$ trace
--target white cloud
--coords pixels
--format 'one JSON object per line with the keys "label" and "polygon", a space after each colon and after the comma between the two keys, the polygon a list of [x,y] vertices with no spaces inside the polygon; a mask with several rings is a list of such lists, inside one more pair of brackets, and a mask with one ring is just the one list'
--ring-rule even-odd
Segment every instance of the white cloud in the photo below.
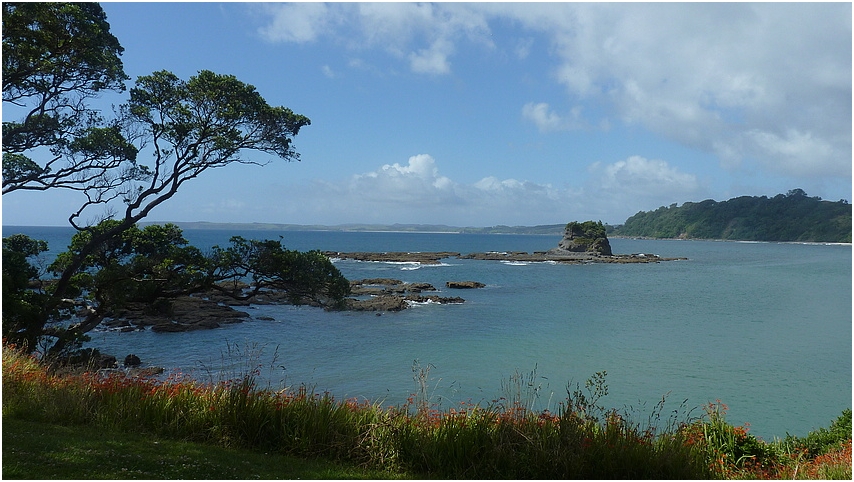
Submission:
{"label": "white cloud", "polygon": [[[508,49],[508,57],[523,59],[530,55],[534,37],[551,57],[548,75],[565,88],[566,97],[523,105],[522,117],[546,133],[619,123],[646,130],[690,148],[714,154],[726,170],[789,176],[851,176],[852,96],[851,3],[545,3],[409,4],[363,3],[357,4],[278,4],[266,7],[271,14],[267,25],[260,30],[268,41],[303,42],[327,38],[352,50],[379,49],[418,74],[445,75],[453,71],[453,59],[472,46],[495,50],[492,26],[509,29],[513,37],[498,46]],[[571,105],[569,112],[552,109],[554,105]]]}
{"label": "white cloud", "polygon": [[631,156],[626,159],[606,165],[595,163],[587,167],[593,178],[584,186],[588,197],[597,200],[597,204],[603,215],[618,223],[641,210],[649,210],[676,202],[705,199],[710,195],[694,174],[681,172],[662,160],[652,160],[639,156]]}
{"label": "white cloud", "polygon": [[353,176],[343,189],[348,193],[355,196],[359,199],[385,203],[416,203],[430,205],[442,203],[456,203],[456,195],[454,183],[444,176],[440,176],[434,160],[430,155],[420,154],[409,158],[406,166],[398,163],[383,165],[379,170]]}
{"label": "white cloud", "polygon": [[794,129],[788,129],[784,135],[758,130],[751,130],[744,135],[749,145],[748,149],[770,154],[765,160],[769,170],[789,174],[793,173],[800,177],[843,176],[851,177],[851,163],[841,164],[834,162],[837,158],[847,156],[850,160],[851,152],[837,152],[836,147],[826,139],[819,138],[809,131],[805,132]]}
{"label": "white cloud", "polygon": [[554,112],[547,103],[537,103],[529,102],[522,107],[522,117],[527,120],[533,122],[541,132],[560,131],[579,129],[584,127],[584,122],[582,119],[582,108],[578,106],[573,107],[568,116],[562,116]]}
{"label": "white cloud", "polygon": [[[640,156],[632,156],[624,160],[618,161],[601,169],[601,188],[611,192],[627,192],[640,195],[665,195],[669,198],[683,198],[685,194],[698,192],[699,184],[695,175],[680,172],[675,168],[671,167],[664,160],[649,160]],[[593,170],[597,171],[598,164]]]}
{"label": "white cloud", "polygon": [[437,74],[437,75],[450,73],[451,69],[448,57],[453,52],[453,48],[450,42],[444,39],[440,39],[435,42],[427,49],[423,49],[409,54],[410,67],[413,72],[418,73]]}
{"label": "white cloud", "polygon": [[515,47],[514,52],[519,59],[523,60],[527,58],[530,54],[532,48],[534,44],[534,40],[529,37],[528,38],[524,38],[517,41]]}
{"label": "white cloud", "polygon": [[267,197],[263,203],[266,209],[290,210],[289,214],[276,217],[294,220],[298,216],[306,216],[306,223],[321,223],[333,224],[354,222],[409,223],[435,223],[467,226],[559,224],[573,220],[600,220],[618,224],[639,210],[653,209],[672,202],[700,199],[705,194],[694,175],[682,172],[660,160],[648,160],[637,155],[608,165],[597,163],[588,167],[592,176],[582,184],[561,186],[528,180],[504,179],[488,175],[469,185],[441,175],[437,161],[427,153],[409,157],[406,163],[385,164],[377,169],[334,182],[317,180],[310,188],[276,189],[276,195],[265,191],[264,196],[294,196],[295,201],[281,200],[273,202]]}
{"label": "white cloud", "polygon": [[313,41],[322,35],[328,32],[331,27],[330,11],[324,3],[300,2],[265,6],[265,12],[270,20],[268,24],[258,29],[263,38],[271,42],[290,42],[303,43]]}
{"label": "white cloud", "polygon": [[563,120],[555,113],[551,112],[547,103],[529,103],[523,106],[522,112],[523,118],[531,121],[542,131],[547,131],[560,130],[563,124]]}
{"label": "white cloud", "polygon": [[462,4],[392,3],[326,4],[277,4],[264,6],[272,19],[258,31],[264,39],[270,42],[290,42],[301,43],[315,40],[323,36],[354,50],[377,48],[383,49],[394,57],[407,60],[412,71],[416,73],[439,75],[451,73],[450,57],[455,52],[455,42],[463,38],[487,47],[492,46],[487,18],[476,8]]}
{"label": "white cloud", "polygon": [[795,177],[810,172],[851,173],[851,4],[660,4],[587,4],[529,6],[502,5],[504,15],[516,18],[529,29],[545,33],[551,40],[557,63],[555,70],[558,81],[564,84],[571,99],[608,106],[624,123],[639,125],[674,141],[720,155],[725,168],[737,168],[745,160],[755,159],[761,167]]}

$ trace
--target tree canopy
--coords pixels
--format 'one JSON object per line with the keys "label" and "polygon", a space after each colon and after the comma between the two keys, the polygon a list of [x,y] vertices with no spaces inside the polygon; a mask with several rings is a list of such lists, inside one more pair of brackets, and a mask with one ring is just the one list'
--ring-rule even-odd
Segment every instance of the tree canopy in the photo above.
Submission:
{"label": "tree canopy", "polygon": [[852,242],[852,207],[846,200],[824,201],[819,197],[810,197],[801,189],[794,189],[785,194],[779,194],[771,198],[765,197],[744,196],[720,202],[708,200],[697,203],[687,202],[680,206],[661,207],[654,211],[640,212],[627,219],[624,225],[613,232],[617,235],[662,238],[688,238],[771,241],[830,242]]}
{"label": "tree canopy", "polygon": [[204,254],[185,239],[180,228],[171,224],[140,227],[135,225],[101,243],[94,249],[89,249],[93,238],[116,227],[119,221],[107,219],[94,228],[74,234],[68,251],[59,254],[46,270],[56,276],[66,271],[85,248],[88,252],[64,291],[67,298],[50,313],[44,313],[47,300],[56,295],[56,283],[51,278],[43,279],[42,274],[25,261],[48,249],[43,241],[35,241],[23,235],[15,235],[3,240],[4,308],[3,337],[20,345],[34,347],[45,335],[55,341],[46,350],[58,354],[82,340],[86,333],[130,303],[142,303],[153,311],[168,309],[171,299],[215,289],[236,299],[248,300],[257,294],[272,290],[285,292],[293,304],[312,302],[333,308],[340,306],[350,290],[349,283],[327,257],[316,251],[302,252],[285,249],[279,241],[251,241],[235,236],[226,247],[214,246],[209,254]]}
{"label": "tree canopy", "polygon": [[132,176],[136,150],[120,133],[116,122],[106,123],[99,112],[89,107],[89,100],[105,91],[124,91],[127,78],[120,59],[123,49],[111,32],[102,8],[96,3],[64,3],[4,2],[2,27],[3,67],[2,83],[4,109],[22,114],[18,120],[3,122],[3,194],[17,190],[43,190],[58,187],[80,190],[92,185],[113,184],[125,180],[117,175],[124,164],[131,164],[124,174]]}

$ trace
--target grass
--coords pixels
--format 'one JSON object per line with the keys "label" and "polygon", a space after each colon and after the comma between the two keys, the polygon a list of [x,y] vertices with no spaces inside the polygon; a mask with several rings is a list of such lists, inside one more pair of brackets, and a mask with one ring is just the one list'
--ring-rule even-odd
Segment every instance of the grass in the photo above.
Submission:
{"label": "grass", "polygon": [[108,431],[92,426],[63,426],[3,417],[3,479],[206,479],[211,480],[234,479],[375,479],[397,478],[401,476],[378,470],[370,470],[328,460],[303,458],[247,450],[231,449],[205,444],[164,439],[136,433]]}
{"label": "grass", "polygon": [[[657,478],[661,479],[851,477],[851,413],[849,409],[827,430],[768,444],[748,434],[747,427],[733,427],[725,421],[726,406],[719,402],[707,405],[701,417],[660,420],[662,402],[643,425],[630,420],[629,415],[603,408],[598,401],[608,392],[604,372],[596,374],[583,385],[568,386],[566,400],[557,404],[556,413],[534,411],[532,400],[540,392],[533,373],[527,378],[517,373],[504,388],[508,395],[485,406],[465,404],[442,411],[430,404],[426,386],[429,368],[413,367],[418,390],[403,407],[385,407],[359,400],[337,400],[330,394],[316,394],[306,386],[275,391],[255,386],[256,367],[232,380],[204,383],[175,374],[165,381],[132,378],[119,374],[58,375],[12,347],[3,346],[4,475],[33,473],[35,478],[56,478],[38,471],[37,465],[52,467],[51,460],[69,471],[100,463],[106,468],[91,466],[86,477],[76,477],[70,472],[60,478],[172,478],[171,472],[152,476],[165,453],[171,470],[194,465],[181,478],[217,478],[249,478],[245,461],[251,461],[262,478],[374,478],[414,476],[420,478]],[[61,433],[59,446],[32,434],[40,431]],[[321,461],[319,466],[307,465],[302,476],[287,471],[301,465],[294,460]],[[87,442],[67,441],[78,434]],[[151,459],[136,463],[136,456]],[[177,444],[163,452],[164,444]],[[41,464],[30,462],[43,456]]]}

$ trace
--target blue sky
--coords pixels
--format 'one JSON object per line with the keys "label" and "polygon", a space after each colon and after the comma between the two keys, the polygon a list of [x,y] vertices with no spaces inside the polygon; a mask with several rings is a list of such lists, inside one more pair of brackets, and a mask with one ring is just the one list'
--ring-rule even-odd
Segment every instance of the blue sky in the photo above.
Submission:
{"label": "blue sky", "polygon": [[[222,168],[184,185],[175,197],[152,212],[147,220],[318,224],[363,223],[437,223],[466,226],[557,224],[590,219],[619,224],[636,212],[670,204],[747,195],[775,195],[797,187],[828,200],[852,199],[852,44],[850,3],[701,4],[451,3],[337,3],[102,3],[113,33],[123,45],[125,70],[132,79],[164,68],[185,79],[203,69],[233,75],[255,86],[271,105],[285,105],[313,121],[294,140],[302,162]],[[15,193],[3,197],[3,225],[63,225],[79,199],[71,193]],[[102,103],[122,103],[125,95],[105,96]]]}

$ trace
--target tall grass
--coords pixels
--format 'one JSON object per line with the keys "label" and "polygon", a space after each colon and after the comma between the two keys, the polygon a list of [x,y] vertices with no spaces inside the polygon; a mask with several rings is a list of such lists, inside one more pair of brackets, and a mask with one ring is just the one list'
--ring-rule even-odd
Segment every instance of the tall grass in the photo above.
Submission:
{"label": "tall grass", "polygon": [[[565,400],[557,403],[554,412],[533,410],[541,389],[534,371],[526,377],[517,372],[503,388],[507,396],[485,405],[465,403],[441,411],[429,399],[429,367],[412,366],[417,390],[403,406],[386,407],[364,400],[338,400],[328,393],[319,394],[305,385],[278,390],[256,387],[257,367],[235,379],[204,383],[176,374],[162,381],[115,374],[55,375],[13,347],[3,346],[3,416],[69,424],[86,424],[213,444],[348,461],[370,467],[397,470],[430,477],[467,478],[696,478],[731,477],[760,455],[746,451],[741,432],[726,424],[720,409],[709,411],[699,419],[668,419],[662,427],[656,415],[642,425],[631,421],[627,414],[603,408],[598,401],[608,392],[603,371],[583,384],[567,385]],[[850,436],[847,455],[850,466]]]}

